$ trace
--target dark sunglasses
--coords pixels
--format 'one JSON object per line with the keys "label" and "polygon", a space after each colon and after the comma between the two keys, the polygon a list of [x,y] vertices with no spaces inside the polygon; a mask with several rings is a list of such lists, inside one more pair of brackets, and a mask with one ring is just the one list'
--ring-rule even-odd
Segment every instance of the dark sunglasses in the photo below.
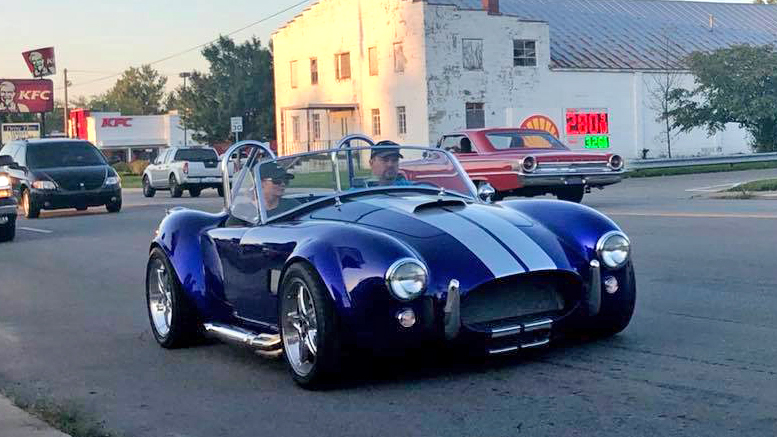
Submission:
{"label": "dark sunglasses", "polygon": [[288,180],[290,179],[284,178],[267,178],[264,180],[269,180],[273,182],[273,184],[278,185],[284,184],[284,185],[288,184]]}

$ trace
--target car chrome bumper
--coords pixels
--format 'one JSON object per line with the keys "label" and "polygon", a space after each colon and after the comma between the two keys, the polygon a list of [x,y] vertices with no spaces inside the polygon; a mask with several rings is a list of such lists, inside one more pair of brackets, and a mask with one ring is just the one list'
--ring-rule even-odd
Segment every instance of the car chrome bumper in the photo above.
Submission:
{"label": "car chrome bumper", "polygon": [[596,186],[602,186],[614,184],[620,182],[623,176],[623,172],[609,172],[605,173],[590,173],[586,174],[566,173],[550,173],[525,174],[520,176],[523,182],[523,186],[528,187],[551,186],[579,185]]}

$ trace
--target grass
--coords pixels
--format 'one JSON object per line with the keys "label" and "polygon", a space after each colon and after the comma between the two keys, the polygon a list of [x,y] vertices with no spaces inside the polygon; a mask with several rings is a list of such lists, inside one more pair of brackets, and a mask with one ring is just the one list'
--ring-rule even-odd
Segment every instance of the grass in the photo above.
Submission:
{"label": "grass", "polygon": [[678,175],[702,173],[709,173],[748,170],[777,168],[777,161],[769,161],[767,162],[741,163],[733,164],[702,165],[651,169],[643,169],[633,170],[626,173],[625,177],[631,178],[650,177]]}
{"label": "grass", "polygon": [[125,174],[120,175],[121,179],[121,183],[123,188],[141,188],[141,175]]}
{"label": "grass", "polygon": [[118,437],[118,435],[105,429],[103,423],[84,411],[84,409],[74,402],[69,402],[62,404],[58,404],[48,400],[39,399],[33,400],[26,400],[19,396],[9,393],[4,394],[18,407],[37,417],[51,426],[73,437]]}
{"label": "grass", "polygon": [[768,179],[762,180],[754,181],[739,185],[726,191],[733,192],[752,192],[773,191],[777,191],[777,179]]}

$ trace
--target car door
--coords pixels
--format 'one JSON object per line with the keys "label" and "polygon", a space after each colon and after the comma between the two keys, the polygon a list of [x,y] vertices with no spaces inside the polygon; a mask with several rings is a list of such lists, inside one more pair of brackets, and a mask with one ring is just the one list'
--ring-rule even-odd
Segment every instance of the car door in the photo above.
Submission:
{"label": "car door", "polygon": [[16,163],[16,168],[7,167],[6,170],[11,180],[12,188],[15,197],[20,201],[21,197],[21,192],[23,187],[29,187],[28,174],[28,170],[26,167],[26,146],[22,143],[12,143],[9,146],[10,149],[8,154],[13,158]]}
{"label": "car door", "polygon": [[152,186],[160,188],[167,187],[168,181],[166,175],[166,173],[164,169],[166,165],[165,163],[167,159],[171,152],[171,150],[167,150],[158,156],[157,160],[154,165],[150,171],[150,173],[152,180]]}

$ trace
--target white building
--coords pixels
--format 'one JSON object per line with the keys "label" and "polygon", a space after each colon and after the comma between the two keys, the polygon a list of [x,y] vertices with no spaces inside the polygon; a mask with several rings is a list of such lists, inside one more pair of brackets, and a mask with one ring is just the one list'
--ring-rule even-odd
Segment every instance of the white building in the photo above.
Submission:
{"label": "white building", "polygon": [[[670,71],[682,87],[692,88],[694,77],[682,71],[678,61],[690,51],[723,47],[736,43],[767,44],[777,40],[777,6],[650,0],[501,0],[428,0],[319,0],[273,34],[277,133],[281,155],[327,147],[347,133],[363,132],[378,139],[390,139],[413,144],[433,144],[446,132],[468,127],[529,126],[555,125],[559,138],[573,148],[584,148],[588,137],[589,146],[605,146],[629,158],[639,157],[646,148],[650,158],[668,154],[662,123],[657,122],[656,98],[657,83]],[[672,139],[672,156],[750,152],[747,133],[734,125],[710,138],[702,128]]]}

